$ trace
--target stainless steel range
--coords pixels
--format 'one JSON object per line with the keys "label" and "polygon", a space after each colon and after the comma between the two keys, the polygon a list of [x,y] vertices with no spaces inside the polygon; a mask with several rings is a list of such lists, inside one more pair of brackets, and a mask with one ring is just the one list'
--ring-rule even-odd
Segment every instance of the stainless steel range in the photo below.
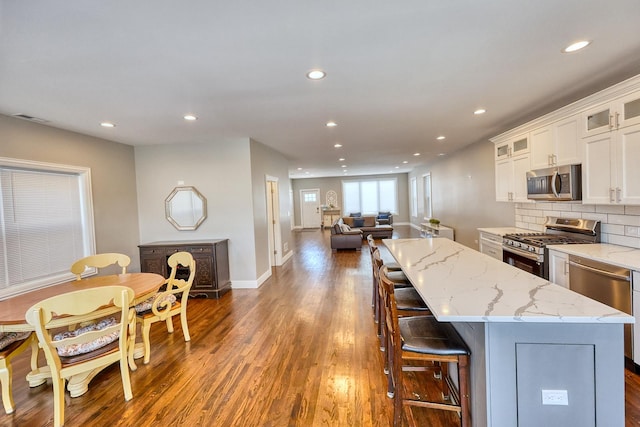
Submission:
{"label": "stainless steel range", "polygon": [[600,223],[596,220],[592,220],[568,218],[547,217],[545,224],[545,233],[536,232],[508,234],[503,237],[503,261],[524,270],[541,277],[548,278],[548,245],[590,243],[600,243]]}

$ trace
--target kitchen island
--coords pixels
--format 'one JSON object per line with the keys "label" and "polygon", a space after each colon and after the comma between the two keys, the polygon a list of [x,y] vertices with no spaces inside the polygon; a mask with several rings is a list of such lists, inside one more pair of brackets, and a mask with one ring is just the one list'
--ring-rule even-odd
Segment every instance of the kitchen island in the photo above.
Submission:
{"label": "kitchen island", "polygon": [[438,320],[452,323],[471,348],[472,404],[473,426],[513,427],[538,426],[624,426],[624,382],[623,323],[633,323],[633,317],[530,274],[448,239],[433,238],[429,239],[383,239],[384,243]]}

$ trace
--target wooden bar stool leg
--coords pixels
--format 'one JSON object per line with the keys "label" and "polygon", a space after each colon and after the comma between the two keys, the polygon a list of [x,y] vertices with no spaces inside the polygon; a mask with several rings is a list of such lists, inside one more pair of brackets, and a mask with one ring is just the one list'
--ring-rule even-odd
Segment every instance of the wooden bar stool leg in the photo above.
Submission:
{"label": "wooden bar stool leg", "polygon": [[469,356],[460,356],[458,365],[459,383],[459,391],[461,411],[461,423],[462,427],[471,427],[470,402],[470,397],[469,382],[470,378],[469,373]]}

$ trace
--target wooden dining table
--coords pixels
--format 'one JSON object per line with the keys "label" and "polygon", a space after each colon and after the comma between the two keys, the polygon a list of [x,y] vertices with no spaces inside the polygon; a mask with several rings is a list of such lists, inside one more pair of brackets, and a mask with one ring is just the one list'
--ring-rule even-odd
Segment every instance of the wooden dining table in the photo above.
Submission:
{"label": "wooden dining table", "polygon": [[[114,275],[98,276],[66,282],[11,297],[0,301],[0,332],[11,332],[34,331],[33,327],[26,322],[25,313],[34,304],[47,298],[69,292],[104,286],[125,286],[133,289],[135,297],[134,305],[154,295],[166,280],[163,276],[153,273],[128,273]],[[32,349],[31,372],[26,376],[30,387],[35,387],[45,382],[50,376],[49,366],[37,367],[37,357],[39,349],[37,340],[32,340]],[[96,370],[72,377],[68,382],[67,388],[73,398],[79,396],[88,391],[88,385],[91,380],[100,370]],[[130,367],[133,371],[137,368],[134,362]]]}

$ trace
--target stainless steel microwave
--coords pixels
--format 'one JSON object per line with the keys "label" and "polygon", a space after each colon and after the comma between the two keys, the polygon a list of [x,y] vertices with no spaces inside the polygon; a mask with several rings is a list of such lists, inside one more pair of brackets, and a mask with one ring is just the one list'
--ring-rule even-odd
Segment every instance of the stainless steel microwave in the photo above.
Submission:
{"label": "stainless steel microwave", "polygon": [[581,164],[575,164],[534,170],[527,172],[527,199],[545,201],[565,201],[582,200],[582,189],[581,168]]}

